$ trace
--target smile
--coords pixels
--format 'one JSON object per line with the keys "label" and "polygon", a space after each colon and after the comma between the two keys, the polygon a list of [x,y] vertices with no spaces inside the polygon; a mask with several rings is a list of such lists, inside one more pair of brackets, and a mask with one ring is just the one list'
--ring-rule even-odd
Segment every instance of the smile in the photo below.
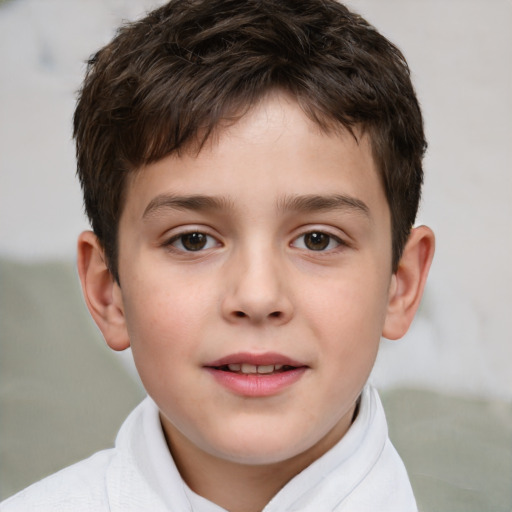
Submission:
{"label": "smile", "polygon": [[251,374],[262,374],[266,375],[271,374],[278,372],[288,371],[295,368],[295,367],[287,365],[278,364],[272,365],[255,365],[247,363],[235,363],[233,364],[225,365],[218,367],[219,370],[232,372],[250,375]]}
{"label": "smile", "polygon": [[308,366],[281,355],[268,353],[260,355],[250,354],[235,354],[210,363],[204,367],[223,388],[233,393],[247,397],[265,397],[278,394],[299,381],[308,369]]}

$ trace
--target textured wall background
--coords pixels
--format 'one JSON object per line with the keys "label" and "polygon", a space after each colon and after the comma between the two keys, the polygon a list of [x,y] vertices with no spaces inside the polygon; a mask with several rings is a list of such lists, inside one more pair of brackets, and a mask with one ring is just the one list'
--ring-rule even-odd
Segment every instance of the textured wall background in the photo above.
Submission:
{"label": "textured wall background", "polygon": [[[384,342],[373,379],[383,387],[405,384],[458,393],[512,398],[512,267],[509,262],[512,251],[512,30],[512,2],[505,0],[351,0],[348,5],[365,16],[402,49],[408,58],[425,117],[430,148],[425,162],[426,178],[420,221],[431,226],[437,234],[437,254],[420,314],[405,340],[398,342]],[[75,162],[71,137],[71,119],[75,93],[84,70],[83,61],[101,45],[107,42],[122,19],[132,19],[160,2],[148,0],[8,0],[0,3],[0,206],[0,255],[26,260],[56,259],[72,261],[77,233],[88,226],[81,213],[81,196],[74,175]]]}

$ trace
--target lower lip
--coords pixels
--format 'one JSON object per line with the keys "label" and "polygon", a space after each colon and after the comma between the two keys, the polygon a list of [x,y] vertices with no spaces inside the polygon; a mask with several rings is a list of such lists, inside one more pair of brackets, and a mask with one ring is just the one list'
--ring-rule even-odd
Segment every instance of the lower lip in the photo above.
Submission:
{"label": "lower lip", "polygon": [[213,376],[220,385],[237,394],[248,397],[263,397],[275,395],[300,380],[307,368],[305,366],[283,372],[271,374],[243,374],[219,370],[212,368],[206,368]]}

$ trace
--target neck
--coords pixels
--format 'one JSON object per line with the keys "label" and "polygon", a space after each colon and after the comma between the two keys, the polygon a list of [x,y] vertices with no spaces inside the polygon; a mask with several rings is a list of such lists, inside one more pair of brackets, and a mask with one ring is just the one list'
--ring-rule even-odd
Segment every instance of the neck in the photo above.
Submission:
{"label": "neck", "polygon": [[324,454],[342,438],[350,426],[353,415],[348,415],[348,421],[339,422],[324,438],[307,450],[289,459],[271,464],[244,464],[217,457],[201,450],[180,432],[162,418],[167,441],[177,467],[183,479],[194,492],[225,509],[231,512],[260,512],[279,490],[295,476]]}
{"label": "neck", "polygon": [[295,475],[290,469],[278,464],[253,466],[236,464],[229,461],[219,461],[212,457],[208,464],[208,458],[203,458],[203,464],[199,471],[193,470],[179,458],[180,462],[176,464],[182,476],[192,490],[212,502],[231,512],[260,512],[276,493]]}

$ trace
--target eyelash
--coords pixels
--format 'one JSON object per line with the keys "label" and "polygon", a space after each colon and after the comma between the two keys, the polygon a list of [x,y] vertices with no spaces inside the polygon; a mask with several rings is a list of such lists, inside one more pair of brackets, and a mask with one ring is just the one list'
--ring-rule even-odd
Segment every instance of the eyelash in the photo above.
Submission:
{"label": "eyelash", "polygon": [[[334,235],[321,230],[311,230],[304,233],[297,237],[292,241],[291,246],[299,249],[306,250],[312,252],[324,253],[334,251],[341,246],[347,246],[348,244],[340,238]],[[317,249],[312,249],[311,247],[307,247],[305,238],[314,235],[319,235],[327,238],[325,247],[321,247]],[[301,247],[297,246],[296,242],[301,239],[304,239],[303,246]],[[330,247],[334,241],[336,247]]]}
{"label": "eyelash", "polygon": [[[180,233],[172,237],[162,245],[176,251],[186,253],[200,252],[221,245],[216,238],[209,234],[199,230],[192,230]],[[321,230],[310,230],[300,235],[293,240],[289,246],[312,252],[323,253],[334,251],[341,246],[347,246],[348,244],[340,238],[334,235]],[[317,249],[309,247],[305,237],[316,237],[320,237],[315,241],[321,245]],[[196,241],[192,240],[192,244],[196,243],[199,246],[195,249],[187,248],[184,243],[187,237],[191,237],[196,236]],[[314,238],[308,241],[315,243]],[[296,242],[303,239],[302,244]],[[331,247],[334,242],[335,246]]]}
{"label": "eyelash", "polygon": [[[186,253],[189,252],[191,253],[204,251],[220,244],[213,236],[209,234],[199,230],[191,230],[189,231],[180,233],[172,237],[163,244],[167,248]],[[201,246],[196,249],[187,249],[184,245],[184,241],[186,237],[190,237],[196,235],[199,237],[204,237],[205,246]],[[202,240],[196,240],[196,242],[200,244]],[[178,242],[181,247],[177,246]]]}

